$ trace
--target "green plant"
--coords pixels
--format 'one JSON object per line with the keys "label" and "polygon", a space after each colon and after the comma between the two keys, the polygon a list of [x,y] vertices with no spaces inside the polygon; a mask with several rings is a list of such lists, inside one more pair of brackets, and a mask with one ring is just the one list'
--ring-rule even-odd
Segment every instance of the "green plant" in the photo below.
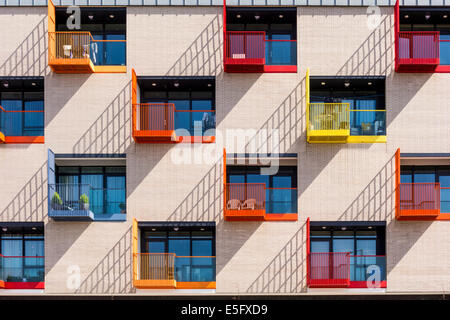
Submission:
{"label": "green plant", "polygon": [[53,195],[52,199],[52,203],[55,204],[62,205],[62,201],[60,196],[56,191]]}
{"label": "green plant", "polygon": [[89,199],[87,195],[86,194],[82,194],[80,197],[80,202],[84,204],[88,204],[89,203]]}
{"label": "green plant", "polygon": [[125,203],[121,203],[120,202],[119,207],[121,210],[125,210],[126,208],[126,204]]}

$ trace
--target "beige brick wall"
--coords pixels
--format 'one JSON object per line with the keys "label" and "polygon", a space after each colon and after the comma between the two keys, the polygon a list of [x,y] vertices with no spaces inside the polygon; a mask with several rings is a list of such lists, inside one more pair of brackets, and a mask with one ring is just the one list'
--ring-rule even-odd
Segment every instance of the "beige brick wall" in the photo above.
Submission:
{"label": "beige brick wall", "polygon": [[[382,8],[381,27],[375,30],[367,28],[366,8],[299,7],[297,20],[299,73],[295,74],[224,74],[221,62],[222,21],[220,8],[156,7],[127,8],[127,74],[61,75],[50,73],[46,78],[46,145],[0,146],[0,176],[3,181],[0,188],[0,221],[46,221],[46,292],[51,293],[134,293],[131,283],[130,228],[133,216],[142,221],[215,221],[217,225],[217,293],[298,293],[306,291],[306,218],[316,221],[387,221],[388,292],[450,290],[449,260],[450,250],[447,239],[450,227],[447,222],[395,222],[394,217],[394,152],[399,146],[403,152],[448,152],[448,91],[450,77],[446,74],[397,74],[393,72],[393,8]],[[217,128],[223,133],[227,129],[278,129],[280,134],[280,152],[298,152],[298,222],[224,222],[222,216],[222,183],[221,140],[214,145],[194,147],[216,148],[220,155],[209,164],[173,164],[173,156],[192,151],[199,155],[199,150],[190,145],[135,144],[130,135],[130,74],[132,66],[141,75],[216,75]],[[43,171],[43,176],[35,188],[46,191],[46,151],[49,147],[56,153],[127,153],[127,222],[72,223],[47,221],[46,217],[46,199],[27,202],[29,190]],[[312,145],[305,142],[305,73],[308,66],[312,75],[386,75],[387,128],[388,140],[387,144],[341,145]],[[9,8],[16,15],[2,14],[0,18],[22,23],[25,38],[46,15],[43,9]],[[7,45],[0,47],[0,65],[5,65],[9,56],[19,46],[21,38],[8,36]],[[66,285],[72,266],[80,266],[80,289],[72,289]],[[243,148],[229,147],[228,151],[245,152]],[[3,66],[2,75],[12,75]],[[27,205],[13,204],[24,200]]]}

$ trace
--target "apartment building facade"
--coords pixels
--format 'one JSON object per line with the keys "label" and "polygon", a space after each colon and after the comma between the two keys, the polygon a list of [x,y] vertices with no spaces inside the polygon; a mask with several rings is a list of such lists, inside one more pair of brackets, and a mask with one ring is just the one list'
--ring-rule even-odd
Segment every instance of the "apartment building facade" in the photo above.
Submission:
{"label": "apartment building facade", "polygon": [[450,232],[447,183],[450,172],[449,92],[450,80],[449,3],[404,1],[390,2],[263,1],[252,3],[223,1],[148,3],[144,1],[79,2],[70,1],[0,2],[1,47],[0,52],[0,294],[199,294],[429,293],[450,291]]}

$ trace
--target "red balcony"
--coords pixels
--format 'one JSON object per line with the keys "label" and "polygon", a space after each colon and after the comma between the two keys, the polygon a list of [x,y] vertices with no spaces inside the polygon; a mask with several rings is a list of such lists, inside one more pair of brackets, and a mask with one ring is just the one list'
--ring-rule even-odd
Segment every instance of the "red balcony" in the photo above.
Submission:
{"label": "red balcony", "polygon": [[171,103],[143,103],[141,104],[134,104],[132,112],[133,130],[133,137],[137,143],[162,142],[173,142],[177,140],[175,133],[174,122],[175,105]]}
{"label": "red balcony", "polygon": [[308,287],[313,288],[345,288],[350,286],[350,253],[309,253]]}
{"label": "red balcony", "polygon": [[266,210],[266,191],[264,183],[226,183],[224,217],[226,221],[261,221],[265,220]]}
{"label": "red balcony", "polygon": [[265,58],[265,32],[261,31],[226,31],[225,45],[224,64],[225,72],[245,73],[253,72],[257,73],[264,72]]}
{"label": "red balcony", "polygon": [[439,54],[440,49],[439,31],[413,31],[403,32],[398,32],[396,39],[397,43],[397,49],[396,64],[398,72],[433,72],[440,63]]}
{"label": "red balcony", "polygon": [[420,219],[437,217],[440,213],[440,183],[402,183],[398,185],[399,203],[398,214],[397,219],[402,220],[407,220],[411,218],[416,218]]}

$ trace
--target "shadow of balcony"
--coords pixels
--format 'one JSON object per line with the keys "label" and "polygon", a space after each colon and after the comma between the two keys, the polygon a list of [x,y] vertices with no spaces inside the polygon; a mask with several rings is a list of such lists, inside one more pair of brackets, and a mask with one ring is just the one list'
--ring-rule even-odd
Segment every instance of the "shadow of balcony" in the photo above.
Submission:
{"label": "shadow of balcony", "polygon": [[0,68],[0,76],[44,76],[49,73],[49,69],[47,65],[47,15],[39,21],[39,22],[30,33],[1,65]]}
{"label": "shadow of balcony", "polygon": [[217,76],[223,72],[222,55],[222,16],[216,15],[192,43],[169,69],[165,76]]}
{"label": "shadow of balcony", "polygon": [[120,91],[118,94],[97,119],[93,123],[89,128],[80,138],[73,147],[73,153],[78,154],[96,154],[100,153],[107,154],[112,154],[125,153],[132,142],[131,133],[131,80]]}
{"label": "shadow of balcony", "polygon": [[261,274],[260,273],[256,279],[247,290],[247,293],[296,293],[306,291],[306,221],[295,234],[291,238],[282,249],[271,261]]}
{"label": "shadow of balcony", "polygon": [[349,58],[335,75],[342,76],[369,76],[388,75],[393,69],[395,49],[394,48],[395,39],[393,30],[394,30],[394,15],[386,15],[380,22],[379,26],[373,30],[367,38]]}
{"label": "shadow of balcony", "polygon": [[16,195],[0,213],[0,221],[17,222],[42,222],[47,216],[47,162],[44,162],[40,167],[20,190]]}
{"label": "shadow of balcony", "polygon": [[133,266],[132,261],[132,229],[130,227],[114,246],[109,251],[106,255],[86,278],[75,292],[77,294],[119,294],[134,293],[135,291],[132,282],[132,270]]}

